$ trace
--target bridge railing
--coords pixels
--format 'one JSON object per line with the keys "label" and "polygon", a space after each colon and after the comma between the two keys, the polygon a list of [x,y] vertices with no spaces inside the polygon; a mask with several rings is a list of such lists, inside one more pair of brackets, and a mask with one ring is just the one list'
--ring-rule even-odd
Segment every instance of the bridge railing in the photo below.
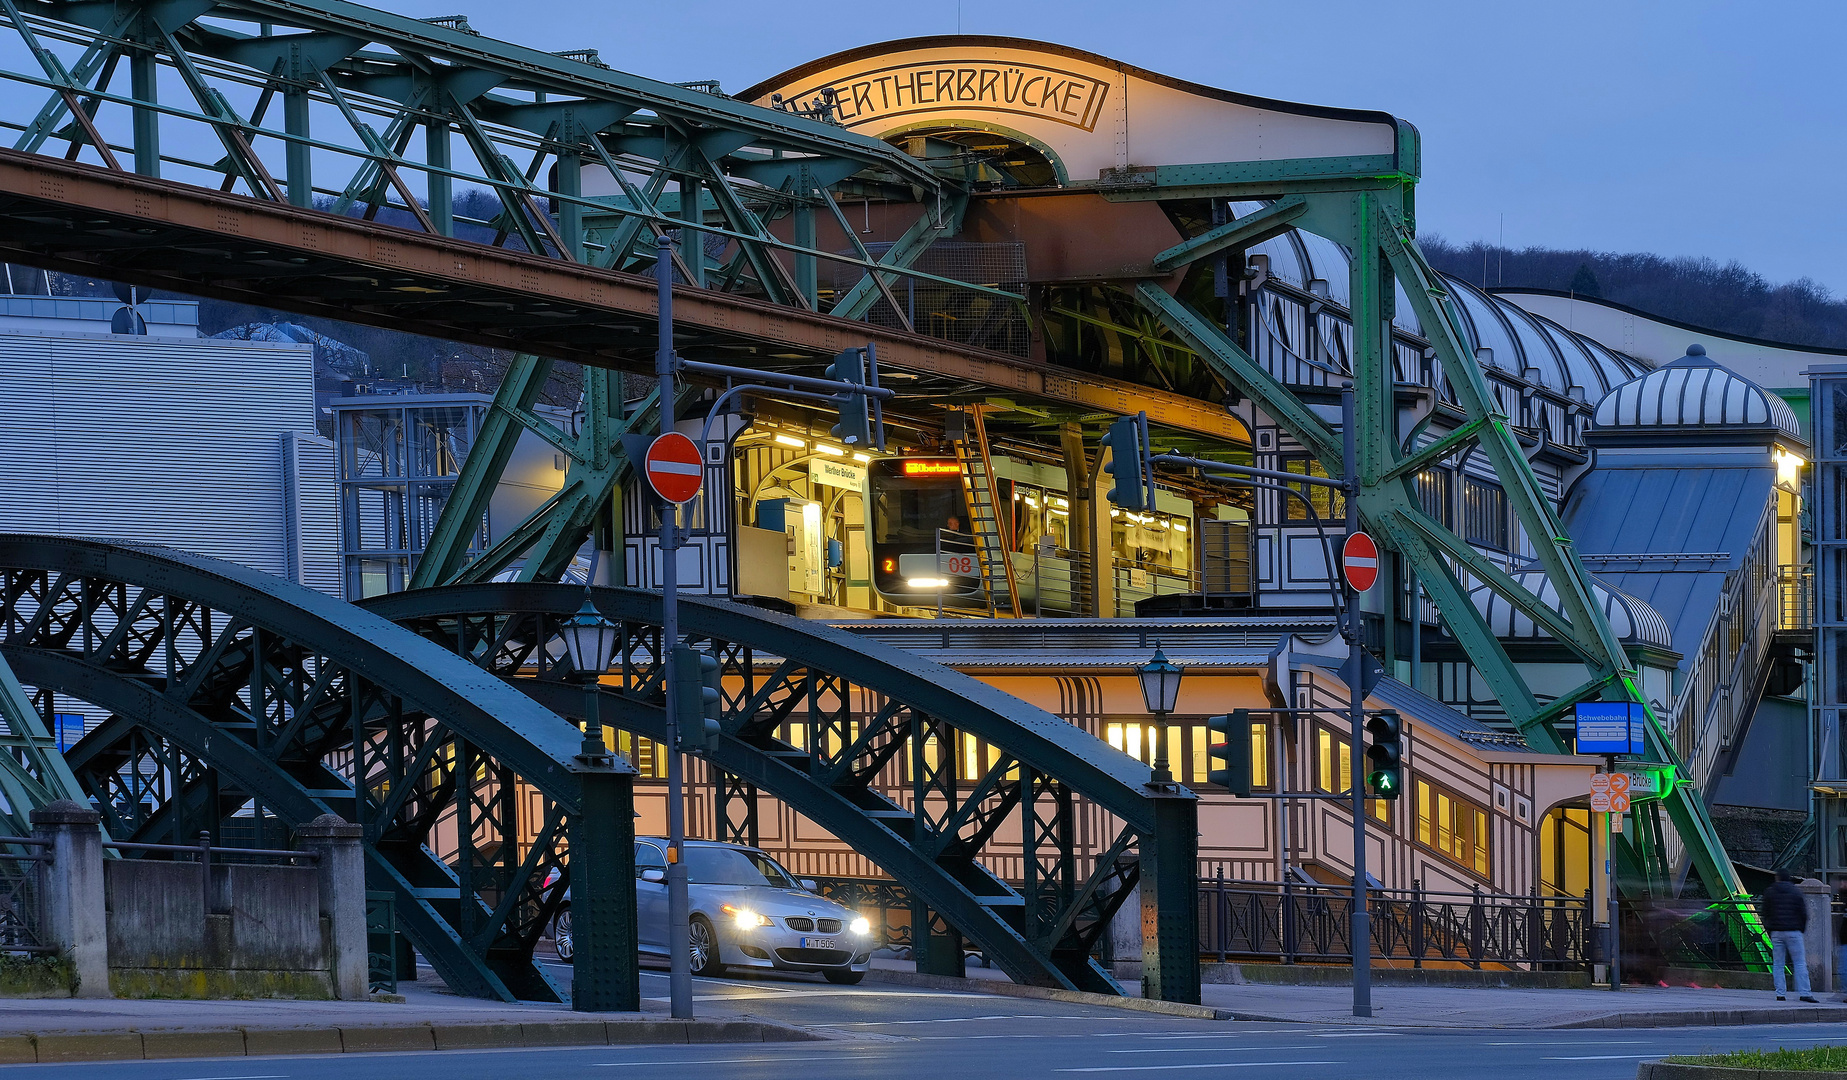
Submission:
{"label": "bridge railing", "polygon": [[[1486,965],[1540,969],[1584,968],[1593,958],[1593,929],[1586,898],[1426,891],[1415,889],[1374,889],[1369,895],[1373,959],[1422,966],[1426,963],[1459,964],[1478,970]],[[1350,961],[1352,897],[1346,886],[1214,879],[1202,881],[1199,893],[1201,952],[1221,960],[1327,963]]]}

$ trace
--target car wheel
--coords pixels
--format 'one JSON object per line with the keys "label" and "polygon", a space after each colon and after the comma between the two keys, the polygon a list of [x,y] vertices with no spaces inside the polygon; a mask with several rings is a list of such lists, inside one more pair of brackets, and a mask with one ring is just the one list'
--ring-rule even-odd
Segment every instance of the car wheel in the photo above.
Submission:
{"label": "car wheel", "polygon": [[828,969],[823,972],[824,976],[829,983],[841,985],[856,985],[864,979],[866,972],[847,969]]}
{"label": "car wheel", "polygon": [[689,923],[689,966],[691,974],[706,977],[721,975],[725,967],[720,962],[718,941],[712,926],[703,916],[694,915]]}
{"label": "car wheel", "polygon": [[572,914],[570,908],[565,908],[555,916],[552,925],[552,934],[558,959],[565,963],[572,963],[574,959],[574,943],[572,933]]}

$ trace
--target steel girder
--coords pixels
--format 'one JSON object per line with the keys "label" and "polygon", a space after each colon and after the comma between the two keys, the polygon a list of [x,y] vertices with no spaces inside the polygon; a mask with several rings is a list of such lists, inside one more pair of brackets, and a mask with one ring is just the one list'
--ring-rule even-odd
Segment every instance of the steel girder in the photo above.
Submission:
{"label": "steel girder", "polygon": [[27,694],[4,658],[0,656],[0,721],[4,721],[5,731],[0,734],[0,793],[6,804],[0,815],[0,826],[10,830],[9,835],[26,836],[31,834],[30,810],[59,799],[82,801],[83,794],[53,735],[54,704],[49,693]]}
{"label": "steel girder", "polygon": [[[591,366],[651,374],[657,300],[653,279],[221,192],[0,148],[0,260],[582,363]],[[1132,400],[1161,426],[1225,444],[1249,440],[1241,423],[1208,401],[885,327],[715,289],[675,288],[676,352],[688,359],[814,373],[843,348],[872,342],[882,367],[914,374],[904,393],[925,400],[966,400],[991,387],[1080,416],[1119,410]]]}
{"label": "steel girder", "polygon": [[[726,678],[724,735],[704,756],[713,767],[776,796],[878,864],[1019,982],[1118,993],[1117,985],[1089,956],[1101,933],[1139,877],[1146,926],[1144,994],[1170,1000],[1198,1001],[1195,800],[1189,792],[1150,788],[1148,768],[1069,723],[968,676],[832,627],[723,601],[682,597],[679,618],[688,640],[718,655]],[[464,654],[560,712],[581,709],[582,695],[559,680],[554,664],[558,626],[582,605],[584,590],[568,585],[497,583],[449,586],[372,598],[364,606]],[[605,685],[604,720],[656,740],[666,735],[659,700],[659,596],[634,589],[600,588],[592,591],[597,608],[623,627],[619,685]],[[1074,859],[1071,801],[1075,796],[1108,813],[1121,831],[1105,855],[1080,878]],[[979,861],[986,843],[1012,814],[1020,813],[1029,869],[1025,897]],[[961,732],[999,749],[979,778],[957,778],[953,750]],[[879,791],[909,786],[909,806]]]}
{"label": "steel girder", "polygon": [[[1446,623],[1517,729],[1539,748],[1557,752],[1568,748],[1552,724],[1581,700],[1626,700],[1647,705],[1635,669],[1595,598],[1575,548],[1516,439],[1512,426],[1487,387],[1450,296],[1415,244],[1412,205],[1416,155],[1414,132],[1410,150],[1389,174],[1372,167],[1342,175],[1327,161],[1193,167],[1113,199],[1274,198],[1269,208],[1182,243],[1155,260],[1173,267],[1262,239],[1288,224],[1343,244],[1351,255],[1352,377],[1355,399],[1357,502],[1364,524],[1406,561],[1438,607]],[[1425,511],[1413,486],[1416,472],[1469,449],[1478,449],[1492,465],[1557,601],[1549,604]],[[1220,375],[1282,425],[1335,476],[1346,467],[1338,436],[1293,390],[1274,379],[1213,319],[1149,282],[1134,286],[1137,299]],[[1401,445],[1397,426],[1396,373],[1390,354],[1394,281],[1401,284],[1466,419],[1458,433],[1416,453]],[[1470,598],[1472,582],[1483,583],[1548,632],[1584,664],[1588,676],[1581,687],[1542,704]],[[1696,789],[1682,778],[1662,800],[1711,896],[1747,896]],[[1681,768],[1659,720],[1650,714],[1646,760]],[[1639,871],[1647,863],[1624,842],[1618,854]],[[1666,885],[1658,876],[1635,886],[1650,892]]]}
{"label": "steel girder", "polygon": [[[571,883],[560,840],[606,848],[603,831],[632,836],[628,807],[632,768],[590,766],[576,758],[582,737],[569,723],[447,651],[375,615],[255,570],[163,548],[22,535],[0,535],[0,652],[28,685],[92,702],[114,714],[68,753],[71,769],[117,839],[186,843],[201,830],[215,835],[252,807],[291,828],[330,812],[363,826],[370,886],[394,892],[402,927],[451,988],[478,996],[561,1000],[562,992],[532,960],[532,948]],[[577,987],[577,996],[606,1008],[639,1008],[630,845],[617,843],[611,861],[575,881],[579,922],[589,899],[616,942],[602,985]],[[518,823],[511,796],[523,782],[542,797],[539,819]],[[437,828],[453,821],[455,863],[437,857]],[[621,809],[608,823],[584,816],[585,801],[610,806],[612,796]],[[556,867],[568,876],[548,890],[543,877]]]}

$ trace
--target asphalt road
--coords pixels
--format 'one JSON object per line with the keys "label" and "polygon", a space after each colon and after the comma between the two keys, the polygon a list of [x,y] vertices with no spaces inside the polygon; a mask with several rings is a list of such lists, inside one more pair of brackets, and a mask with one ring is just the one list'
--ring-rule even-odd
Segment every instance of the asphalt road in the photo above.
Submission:
{"label": "asphalt road", "polygon": [[[1847,1025],[1693,1029],[1533,1031],[1439,1031],[1185,1020],[1100,1007],[929,991],[870,984],[849,988],[795,977],[695,981],[695,1007],[826,1029],[845,1038],[829,1042],[382,1054],[0,1067],[6,1080],[40,1077],[91,1080],[479,1080],[614,1080],[629,1077],[668,1080],[904,1080],[1082,1080],[1086,1077],[1150,1080],[1222,1077],[1365,1077],[1369,1080],[1433,1080],[1437,1078],[1631,1080],[1640,1061],[1669,1054],[1717,1049],[1847,1043]],[[644,995],[659,998],[667,992],[664,972],[644,975]]]}

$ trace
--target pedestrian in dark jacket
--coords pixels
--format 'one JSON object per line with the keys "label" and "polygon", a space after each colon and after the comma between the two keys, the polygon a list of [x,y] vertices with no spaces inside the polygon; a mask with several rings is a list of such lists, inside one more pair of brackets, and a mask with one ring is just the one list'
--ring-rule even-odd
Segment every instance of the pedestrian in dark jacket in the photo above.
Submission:
{"label": "pedestrian in dark jacket", "polygon": [[1785,962],[1793,967],[1799,1000],[1812,1003],[1818,1002],[1811,994],[1806,959],[1804,932],[1807,922],[1806,900],[1787,872],[1778,872],[1775,881],[1760,898],[1759,910],[1772,942],[1773,984],[1778,1000],[1786,1000]]}

